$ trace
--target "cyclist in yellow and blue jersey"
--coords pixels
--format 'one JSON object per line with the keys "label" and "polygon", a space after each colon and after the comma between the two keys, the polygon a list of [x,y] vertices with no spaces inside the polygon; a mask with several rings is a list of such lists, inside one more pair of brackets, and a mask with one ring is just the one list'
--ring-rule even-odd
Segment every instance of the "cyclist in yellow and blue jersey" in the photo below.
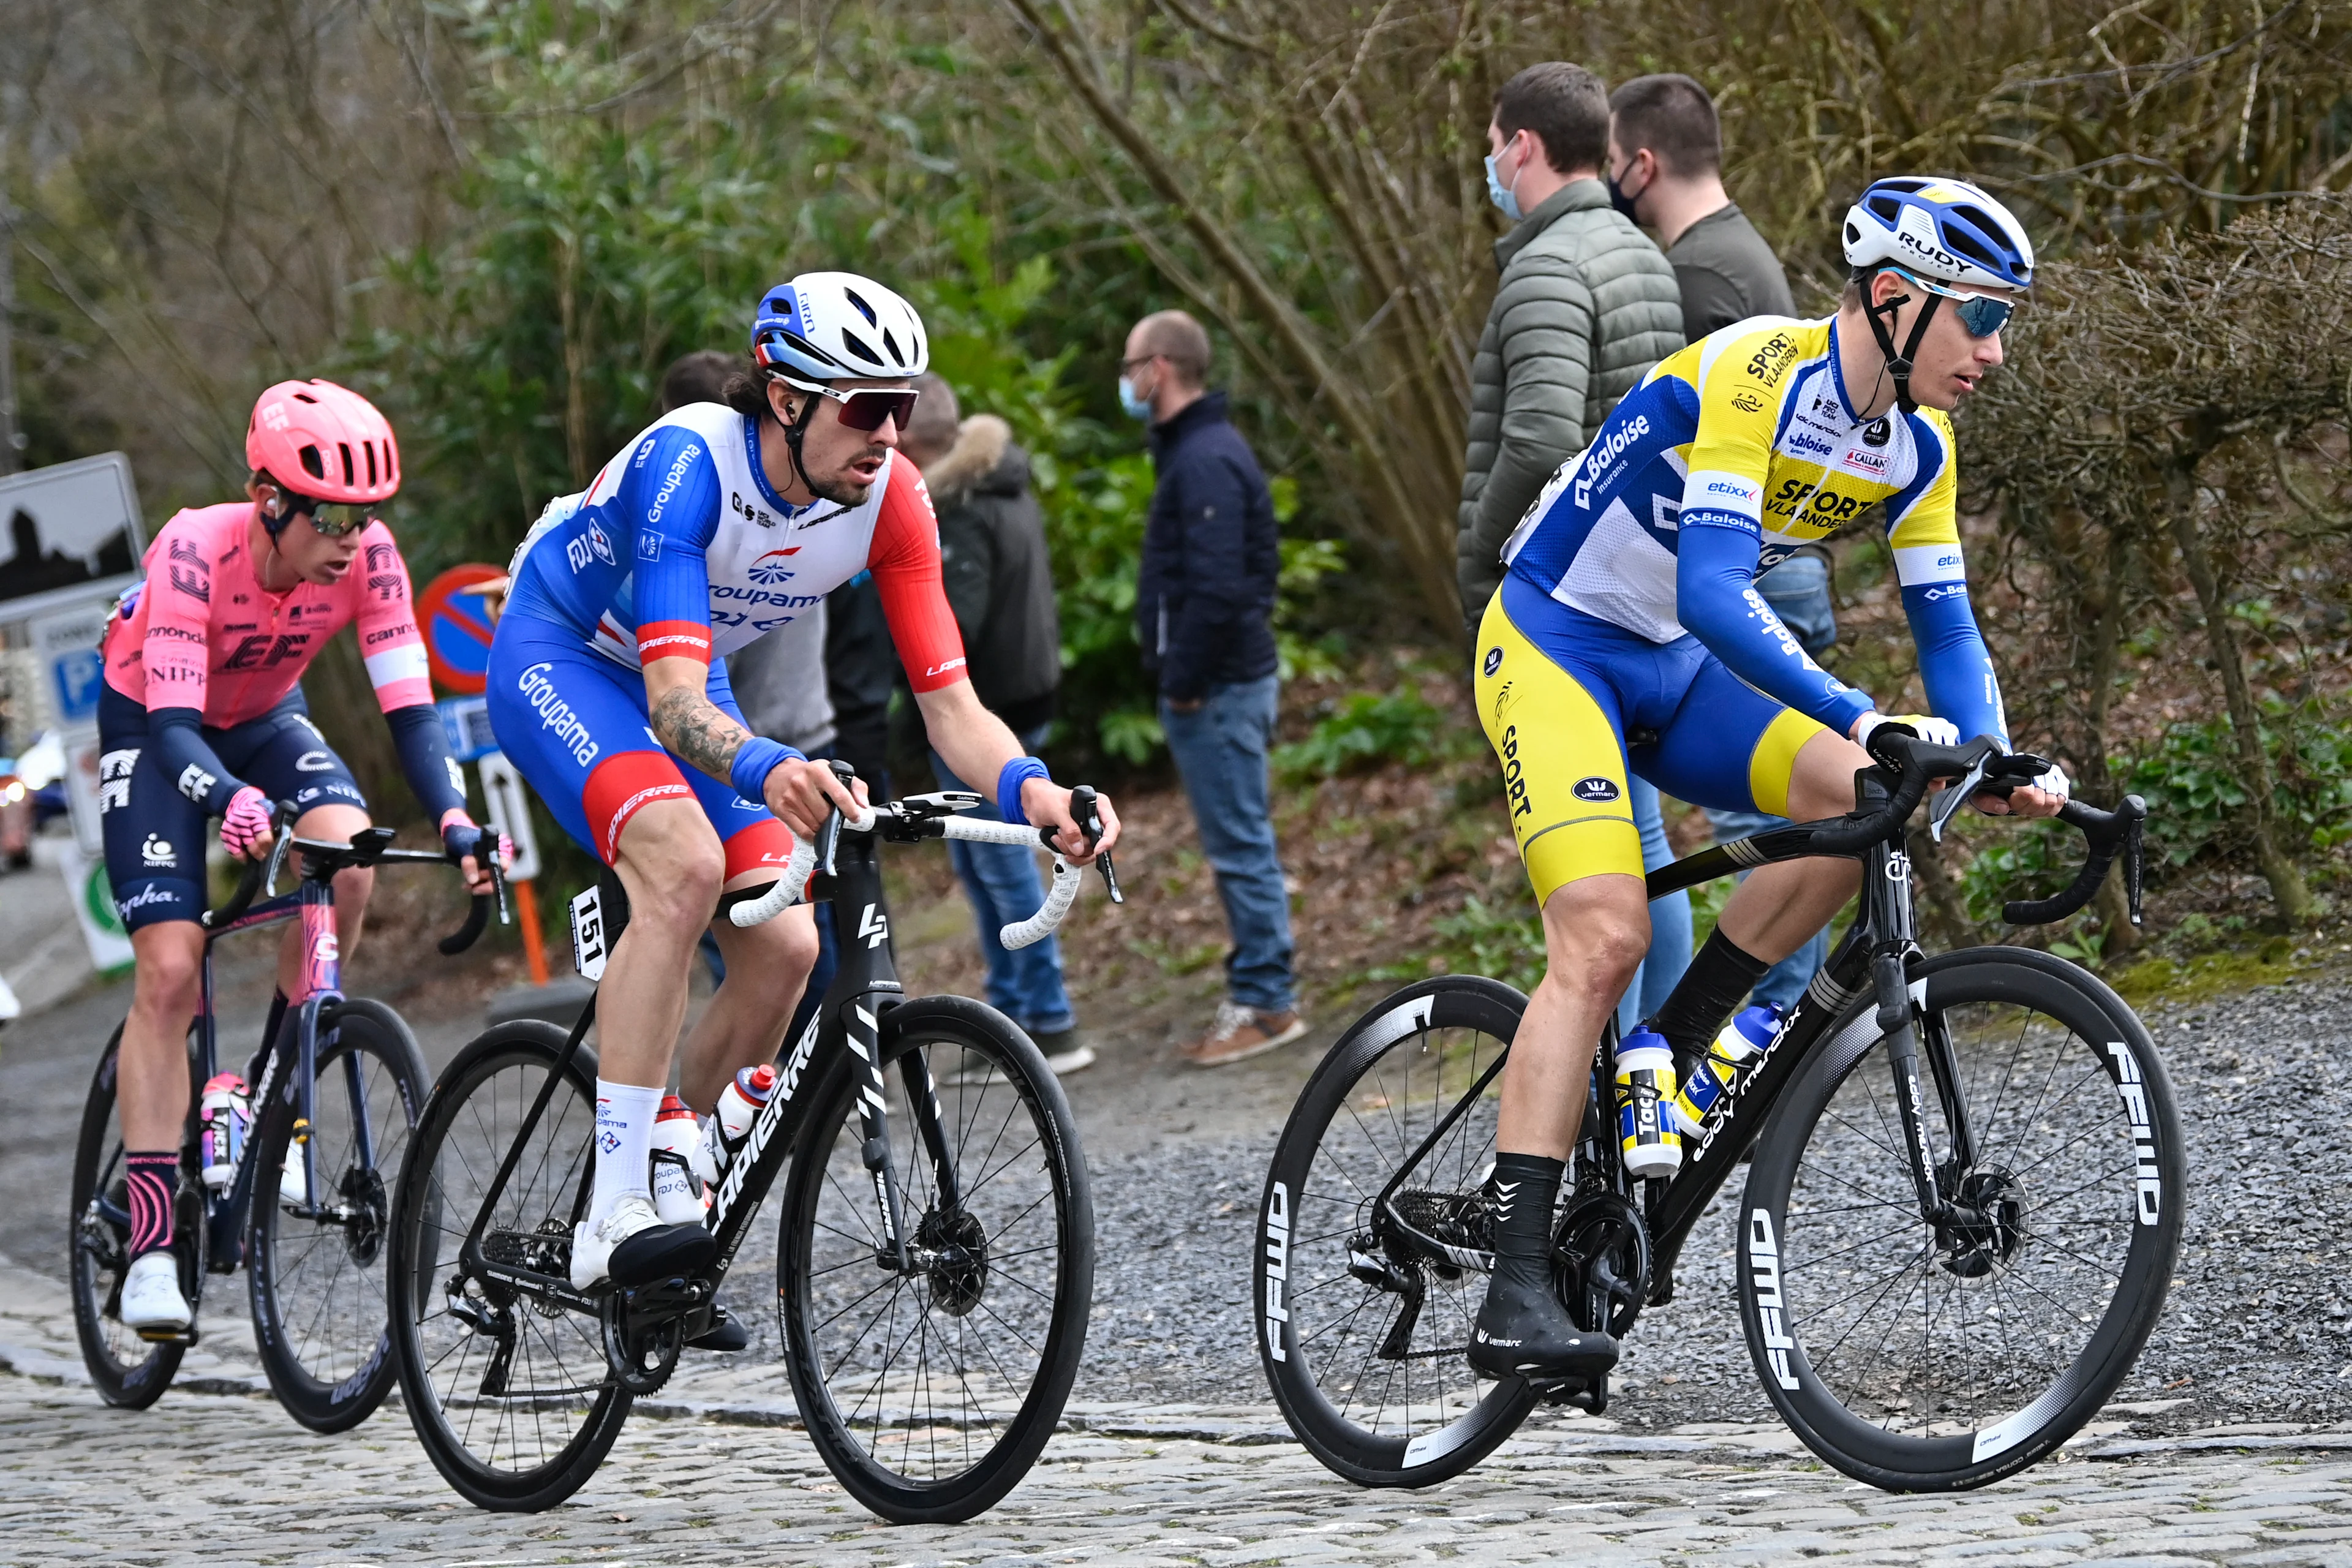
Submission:
{"label": "cyclist in yellow and blue jersey", "polygon": [[[1804,544],[1875,511],[1889,537],[1930,713],[1900,720],[1944,743],[2007,731],[1997,679],[1969,605],[1957,518],[1952,410],[2001,360],[2000,331],[2032,281],[2032,244],[2013,216],[1982,190],[1957,180],[1906,178],[1875,183],[1848,213],[1843,239],[1852,275],[1837,313],[1816,321],[1762,317],[1718,331],[1661,363],[1550,481],[1503,549],[1507,574],[1479,629],[1476,678],[1479,714],[1504,767],[1514,832],[1544,915],[1549,973],[1530,1002],[1505,1073],[1494,1177],[1496,1269],[1469,1349],[1472,1361],[1495,1375],[1591,1378],[1615,1363],[1613,1340],[1578,1330],[1551,1291],[1549,1226],[1601,1026],[1641,961],[1649,940],[1641,848],[1626,797],[1629,771],[1696,805],[1811,819],[1849,810],[1864,736],[1886,718],[1871,698],[1816,666],[1753,586],[1755,578]],[[1824,926],[1857,887],[1853,862],[1807,858],[1753,872],[1654,1020],[1687,1071],[1763,972]],[[1980,808],[2046,816],[2063,804],[2063,775]]]}

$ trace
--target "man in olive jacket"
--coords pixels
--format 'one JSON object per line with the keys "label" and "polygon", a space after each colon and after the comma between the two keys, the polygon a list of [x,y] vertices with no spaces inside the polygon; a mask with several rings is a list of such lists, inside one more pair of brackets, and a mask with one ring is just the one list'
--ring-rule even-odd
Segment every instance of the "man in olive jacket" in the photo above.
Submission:
{"label": "man in olive jacket", "polygon": [[1457,518],[1458,574],[1466,627],[1473,633],[1501,578],[1500,548],[1555,472],[1587,446],[1599,423],[1656,362],[1683,347],[1681,295],[1675,274],[1654,243],[1613,206],[1600,175],[1607,156],[1611,109],[1601,82],[1580,66],[1550,61],[1523,69],[1502,88],[1489,128],[1488,194],[1516,226],[1495,247],[1501,277],[1474,363],[1465,474]]}

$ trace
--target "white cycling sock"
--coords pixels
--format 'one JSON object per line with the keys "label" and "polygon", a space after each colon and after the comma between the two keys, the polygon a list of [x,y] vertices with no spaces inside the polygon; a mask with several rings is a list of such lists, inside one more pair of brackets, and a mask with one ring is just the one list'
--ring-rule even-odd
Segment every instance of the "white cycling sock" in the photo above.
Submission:
{"label": "white cycling sock", "polygon": [[619,1083],[599,1078],[596,1084],[595,1165],[588,1220],[592,1226],[602,1222],[632,1191],[650,1202],[649,1168],[652,1134],[665,1089]]}

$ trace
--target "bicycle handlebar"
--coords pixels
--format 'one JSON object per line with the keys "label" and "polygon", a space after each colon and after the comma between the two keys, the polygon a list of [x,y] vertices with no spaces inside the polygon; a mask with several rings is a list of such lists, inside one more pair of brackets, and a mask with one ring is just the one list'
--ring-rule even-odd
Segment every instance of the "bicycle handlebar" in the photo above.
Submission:
{"label": "bicycle handlebar", "polygon": [[[269,854],[262,860],[248,860],[228,901],[201,917],[201,924],[209,931],[221,931],[244,916],[264,887],[273,885],[289,855],[298,850],[330,865],[332,869],[394,863],[457,865],[459,860],[446,852],[392,848],[393,828],[374,826],[353,836],[348,843],[295,838],[289,831],[298,811],[293,802],[279,802],[272,815],[273,845]],[[444,955],[454,956],[472,947],[487,927],[493,902],[502,924],[509,922],[504,868],[494,852],[486,858],[493,891],[471,896],[467,916],[458,930],[438,940],[437,948]],[[502,829],[495,822],[485,829],[485,842],[495,847]]]}
{"label": "bicycle handlebar", "polygon": [[2148,811],[2142,796],[2128,794],[2114,811],[2105,811],[2080,801],[2068,801],[2057,816],[2084,834],[2090,848],[2086,860],[2071,885],[2058,894],[2042,900],[2008,901],[2003,908],[2003,921],[2011,925],[2043,924],[2064,919],[2084,907],[2099,889],[2119,849],[2125,856],[2125,877],[2129,919],[2136,927],[2142,922],[2141,900],[2144,874],[2144,822]]}

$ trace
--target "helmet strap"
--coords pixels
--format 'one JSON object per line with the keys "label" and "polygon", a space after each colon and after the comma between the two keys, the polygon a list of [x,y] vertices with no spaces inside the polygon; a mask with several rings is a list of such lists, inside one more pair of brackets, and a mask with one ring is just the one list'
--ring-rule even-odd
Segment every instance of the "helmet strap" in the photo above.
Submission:
{"label": "helmet strap", "polygon": [[835,510],[802,521],[795,527],[803,527],[833,518],[851,510],[855,504],[821,488],[809,473],[803,456],[803,447],[806,433],[824,398],[815,393],[800,393],[806,400],[799,415],[782,427],[787,448],[796,476],[814,499],[835,502]]}
{"label": "helmet strap", "polygon": [[[1886,371],[1894,380],[1898,409],[1906,416],[1916,411],[1918,405],[1909,391],[1909,380],[1914,368],[1915,357],[1942,296],[1925,289],[1926,300],[1900,353],[1895,350],[1891,327],[1901,307],[1911,300],[1908,293],[1893,294],[1883,305],[1870,303],[1866,292],[1864,299],[1865,316],[1885,360]],[[1874,287],[1875,271],[1869,286]]]}

